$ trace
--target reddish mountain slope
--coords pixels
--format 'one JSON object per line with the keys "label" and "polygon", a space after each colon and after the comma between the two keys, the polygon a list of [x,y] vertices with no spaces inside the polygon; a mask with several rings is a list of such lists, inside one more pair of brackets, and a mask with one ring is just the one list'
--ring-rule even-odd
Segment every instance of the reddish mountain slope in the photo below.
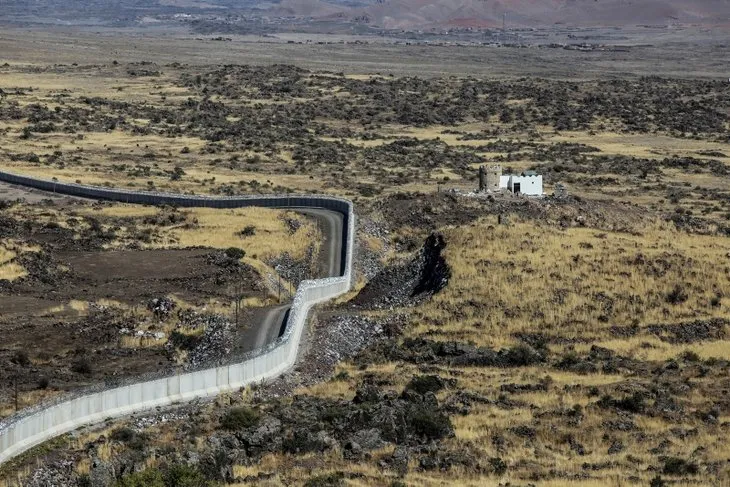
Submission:
{"label": "reddish mountain slope", "polygon": [[[379,0],[364,0],[372,4],[359,8],[336,6],[351,17],[367,17],[372,24],[388,28],[412,28],[457,25],[481,27],[501,26],[504,14],[510,26],[532,26],[551,25],[559,22],[576,25],[612,25],[663,24],[672,21],[711,24],[726,23],[730,18],[730,0]],[[306,11],[313,17],[333,14],[332,4],[314,0],[286,0],[287,7],[294,11]],[[299,9],[293,6],[301,4],[307,7]]]}

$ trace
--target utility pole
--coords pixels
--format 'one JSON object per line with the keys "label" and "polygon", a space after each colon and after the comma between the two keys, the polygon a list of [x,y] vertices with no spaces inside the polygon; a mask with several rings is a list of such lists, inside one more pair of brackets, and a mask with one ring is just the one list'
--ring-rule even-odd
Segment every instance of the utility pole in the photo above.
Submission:
{"label": "utility pole", "polygon": [[241,303],[244,296],[242,283],[239,280],[234,286],[234,296],[235,318],[236,326],[238,329],[239,323],[239,317],[241,309]]}
{"label": "utility pole", "polygon": [[14,406],[15,412],[18,412],[19,408],[18,379],[18,375],[17,370],[14,376],[13,382],[14,392]]}

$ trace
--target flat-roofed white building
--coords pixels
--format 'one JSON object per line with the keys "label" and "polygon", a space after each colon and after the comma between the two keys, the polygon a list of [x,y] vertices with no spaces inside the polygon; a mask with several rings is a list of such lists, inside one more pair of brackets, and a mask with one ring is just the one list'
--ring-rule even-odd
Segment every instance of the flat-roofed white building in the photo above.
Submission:
{"label": "flat-roofed white building", "polygon": [[543,196],[543,179],[542,175],[538,175],[532,171],[528,171],[520,175],[510,175],[506,187],[509,191],[515,194],[522,194],[532,196]]}
{"label": "flat-roofed white building", "polygon": [[480,191],[494,191],[507,190],[515,194],[522,194],[530,196],[543,196],[543,177],[534,171],[526,171],[521,174],[502,174],[502,169],[501,165],[480,166],[479,177],[480,181],[479,186]]}

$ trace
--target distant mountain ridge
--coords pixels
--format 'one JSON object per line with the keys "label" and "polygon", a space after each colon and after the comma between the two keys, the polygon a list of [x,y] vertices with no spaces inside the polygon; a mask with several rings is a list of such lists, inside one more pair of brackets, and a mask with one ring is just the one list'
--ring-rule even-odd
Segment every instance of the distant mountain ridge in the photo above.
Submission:
{"label": "distant mountain ridge", "polygon": [[361,0],[357,2],[350,0],[284,0],[272,11],[316,18],[332,16],[348,17],[382,27],[395,29],[457,26],[472,27],[501,27],[504,20],[509,26],[524,27],[552,25],[559,23],[574,25],[598,25],[617,26],[643,24],[665,25],[675,23],[721,24],[730,21],[730,0]]}
{"label": "distant mountain ridge", "polygon": [[508,27],[541,27],[559,24],[582,26],[669,25],[674,23],[730,26],[730,0],[114,0],[0,0],[0,21],[12,19],[30,22],[75,23],[89,20],[122,25],[132,24],[142,17],[183,13],[217,16],[243,14],[272,17],[286,17],[305,20],[332,20],[344,23],[357,23],[385,29],[424,30],[454,27],[499,28],[505,21]]}

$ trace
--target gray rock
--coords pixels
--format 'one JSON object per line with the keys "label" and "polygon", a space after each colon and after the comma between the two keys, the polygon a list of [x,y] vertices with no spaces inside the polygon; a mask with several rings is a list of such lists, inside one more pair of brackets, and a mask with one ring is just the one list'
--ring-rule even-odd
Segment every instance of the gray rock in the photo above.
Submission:
{"label": "gray rock", "polygon": [[110,464],[101,460],[97,457],[94,457],[91,462],[91,467],[89,473],[89,477],[92,487],[109,487],[113,485],[114,481],[114,469]]}
{"label": "gray rock", "polygon": [[398,473],[398,475],[403,476],[407,474],[409,470],[410,452],[406,447],[398,446],[394,451],[384,466]]}
{"label": "gray rock", "polygon": [[246,449],[249,455],[256,456],[262,453],[277,451],[282,447],[282,426],[281,421],[273,417],[265,417],[257,427],[239,434],[242,443],[246,445]]}
{"label": "gray rock", "polygon": [[350,437],[349,442],[359,445],[364,450],[372,450],[380,448],[385,445],[385,444],[380,435],[380,431],[376,428],[369,429],[360,430]]}

